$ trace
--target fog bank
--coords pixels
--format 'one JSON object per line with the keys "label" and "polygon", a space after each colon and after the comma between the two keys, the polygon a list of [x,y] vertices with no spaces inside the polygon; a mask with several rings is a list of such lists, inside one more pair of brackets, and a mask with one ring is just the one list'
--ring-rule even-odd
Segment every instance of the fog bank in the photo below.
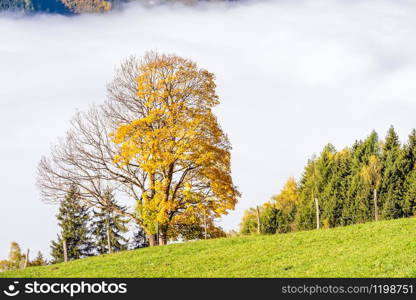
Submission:
{"label": "fog bank", "polygon": [[10,241],[15,240],[24,248],[49,254],[49,241],[55,238],[58,231],[55,218],[56,207],[41,203],[34,183],[37,163],[41,155],[49,153],[49,146],[66,133],[71,116],[77,111],[85,109],[92,103],[101,103],[105,97],[105,85],[113,77],[114,69],[123,58],[131,54],[142,55],[148,50],[172,53],[193,59],[201,66],[216,74],[221,103],[216,111],[220,123],[233,144],[232,161],[233,177],[243,195],[235,211],[221,220],[220,224],[227,230],[237,228],[244,209],[266,201],[279,190],[289,176],[299,177],[308,158],[317,153],[329,142],[339,148],[349,145],[357,138],[365,138],[374,128],[382,137],[392,123],[403,140],[416,124],[413,115],[416,108],[416,40],[416,3],[412,1],[340,1],[307,0],[301,1],[258,1],[206,4],[190,7],[175,5],[146,8],[136,4],[129,5],[126,9],[102,15],[85,15],[73,17],[45,15],[27,17],[0,14],[0,81],[1,127],[0,224],[0,259],[7,256]]}

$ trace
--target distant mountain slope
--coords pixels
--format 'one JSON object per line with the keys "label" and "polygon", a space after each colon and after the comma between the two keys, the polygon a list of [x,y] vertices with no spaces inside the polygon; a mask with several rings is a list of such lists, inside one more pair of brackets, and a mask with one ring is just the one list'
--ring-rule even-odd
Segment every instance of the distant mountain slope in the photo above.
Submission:
{"label": "distant mountain slope", "polygon": [[28,11],[33,10],[31,0],[0,0],[0,10],[21,10]]}
{"label": "distant mountain slope", "polygon": [[35,12],[44,12],[48,13],[65,14],[70,14],[72,13],[70,9],[63,4],[60,0],[30,0],[32,1],[32,5]]}
{"label": "distant mountain slope", "polygon": [[0,0],[0,11],[9,11],[31,13],[44,13],[65,14],[72,14],[71,10],[63,4],[61,0]]}
{"label": "distant mountain slope", "polygon": [[415,255],[416,251],[416,218],[408,218],[354,225],[329,229],[314,230],[283,234],[226,238],[147,248],[104,255],[43,267],[33,267],[23,270],[0,273],[0,277],[18,278],[23,277],[416,277]]}
{"label": "distant mountain slope", "polygon": [[104,12],[119,7],[128,2],[140,2],[149,5],[156,5],[171,2],[179,2],[189,4],[206,1],[205,2],[237,1],[235,0],[0,0],[0,11],[18,11],[32,14],[35,13],[47,13],[69,15],[74,14],[85,13]]}

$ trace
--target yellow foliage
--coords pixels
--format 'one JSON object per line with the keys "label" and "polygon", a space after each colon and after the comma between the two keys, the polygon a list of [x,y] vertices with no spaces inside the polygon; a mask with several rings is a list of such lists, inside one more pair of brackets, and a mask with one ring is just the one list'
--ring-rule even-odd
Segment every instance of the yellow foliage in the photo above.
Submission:
{"label": "yellow foliage", "polygon": [[111,2],[103,0],[61,0],[63,4],[73,11],[77,13],[91,13],[104,12],[108,11],[112,9],[112,5]]}
{"label": "yellow foliage", "polygon": [[274,199],[276,208],[281,210],[285,213],[287,213],[292,210],[292,208],[299,204],[299,195],[296,180],[292,177],[287,180],[287,181],[279,194],[272,197],[272,201]]}
{"label": "yellow foliage", "polygon": [[362,167],[361,171],[361,175],[366,182],[376,187],[380,184],[381,178],[381,164],[379,160],[376,155],[371,155],[369,158],[368,164]]}
{"label": "yellow foliage", "polygon": [[154,52],[146,55],[139,68],[139,75],[136,79],[137,85],[137,101],[141,105],[143,113],[141,117],[130,122],[119,126],[112,136],[114,142],[119,145],[119,152],[113,161],[120,166],[133,163],[146,172],[148,185],[136,207],[148,233],[155,233],[156,224],[161,228],[166,228],[183,214],[195,216],[192,210],[203,205],[214,218],[226,213],[235,206],[239,193],[231,178],[230,159],[231,146],[227,137],[222,131],[211,109],[219,103],[215,90],[214,75],[203,69],[198,69],[194,62],[175,56],[159,55]]}
{"label": "yellow foliage", "polygon": [[323,221],[323,223],[322,228],[325,229],[329,229],[330,227],[330,222],[328,218],[325,218]]}

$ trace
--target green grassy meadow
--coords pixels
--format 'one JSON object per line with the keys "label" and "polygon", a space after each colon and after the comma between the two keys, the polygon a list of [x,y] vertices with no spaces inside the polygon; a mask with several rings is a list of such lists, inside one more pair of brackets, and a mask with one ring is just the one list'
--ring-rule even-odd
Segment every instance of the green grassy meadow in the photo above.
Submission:
{"label": "green grassy meadow", "polygon": [[22,270],[0,273],[0,277],[416,277],[416,217],[389,221],[374,222],[331,229],[298,232],[286,234],[239,237],[183,243],[122,252],[42,267],[33,267]]}

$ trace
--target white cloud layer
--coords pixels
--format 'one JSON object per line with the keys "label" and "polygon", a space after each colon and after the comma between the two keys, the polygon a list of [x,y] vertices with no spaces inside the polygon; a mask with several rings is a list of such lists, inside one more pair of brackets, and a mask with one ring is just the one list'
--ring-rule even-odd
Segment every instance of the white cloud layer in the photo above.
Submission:
{"label": "white cloud layer", "polygon": [[383,136],[390,124],[394,124],[403,140],[416,124],[413,114],[416,109],[416,17],[416,3],[412,1],[387,0],[337,1],[324,0],[294,1],[254,1],[241,3],[200,5],[196,7],[166,6],[149,9],[134,4],[124,11],[104,15],[69,17],[44,15],[32,17],[0,15],[0,126],[1,132],[0,163],[0,257],[6,257],[10,241],[15,240],[33,251],[40,249],[48,254],[49,241],[55,237],[58,230],[55,219],[56,207],[41,203],[34,183],[37,162],[42,154],[47,154],[52,143],[67,130],[69,120],[75,111],[103,101],[106,83],[111,80],[116,65],[125,57],[132,54],[141,55],[148,50],[173,53],[190,58],[217,75],[218,92],[222,101],[216,112],[233,145],[233,176],[243,195],[235,211],[220,222],[226,229],[237,228],[244,209],[265,201],[278,191],[289,176],[299,176],[307,159],[329,142],[340,148],[350,144],[357,138],[363,138],[374,128]]}

